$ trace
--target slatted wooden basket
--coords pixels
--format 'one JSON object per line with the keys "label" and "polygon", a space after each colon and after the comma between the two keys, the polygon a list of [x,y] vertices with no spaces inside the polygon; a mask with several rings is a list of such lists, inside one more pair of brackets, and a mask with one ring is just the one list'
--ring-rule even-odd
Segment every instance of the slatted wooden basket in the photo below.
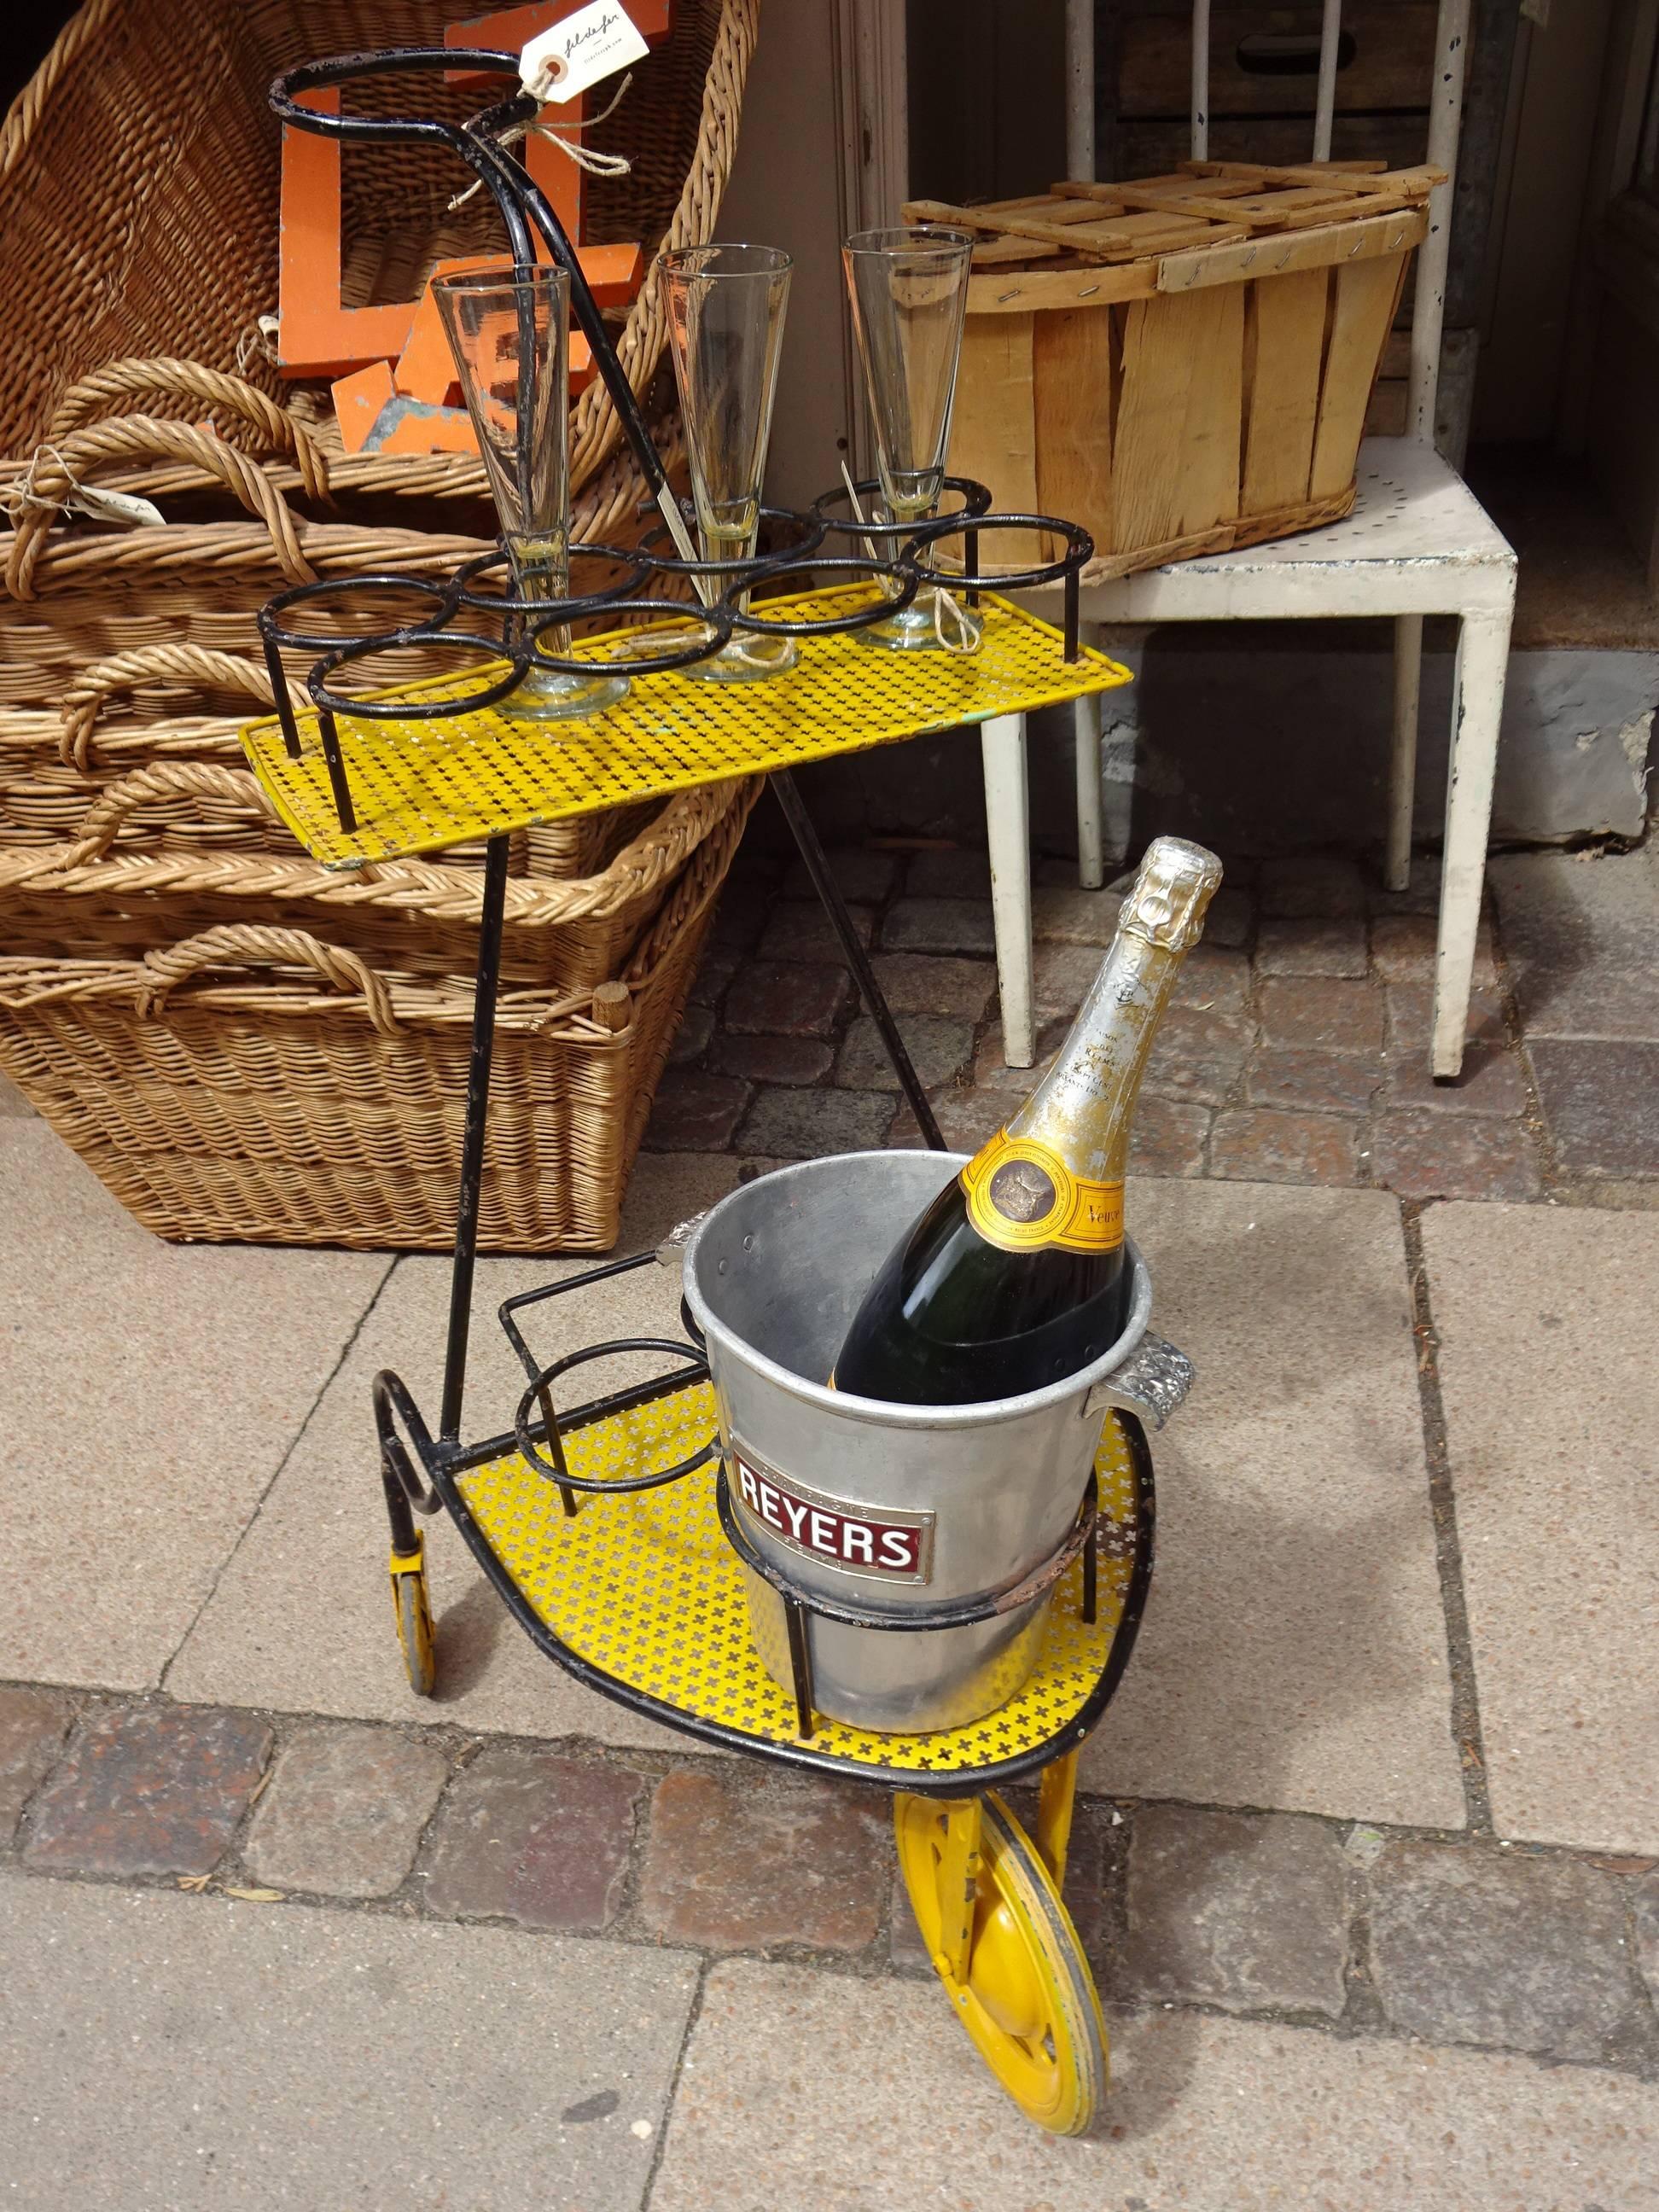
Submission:
{"label": "slatted wooden basket", "polygon": [[[1131,184],[1061,184],[1041,198],[970,208],[916,201],[906,218],[967,228],[977,236],[949,461],[953,471],[987,482],[1001,508],[1062,514],[1091,531],[1097,548],[1085,582],[1285,535],[1340,519],[1353,504],[1358,450],[1369,400],[1413,249],[1426,234],[1428,196],[1443,173],[1330,163],[1281,168],[1212,161]],[[1031,544],[985,534],[981,560],[1027,567]]]}

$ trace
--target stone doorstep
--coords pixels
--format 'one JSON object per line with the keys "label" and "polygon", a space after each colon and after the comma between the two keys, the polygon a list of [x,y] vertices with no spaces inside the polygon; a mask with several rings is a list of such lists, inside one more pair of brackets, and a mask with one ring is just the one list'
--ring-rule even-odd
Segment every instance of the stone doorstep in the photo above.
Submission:
{"label": "stone doorstep", "polygon": [[[824,1953],[910,1973],[926,1968],[890,1856],[885,1792],[707,1759],[212,1709],[144,1700],[95,1702],[67,1735],[58,1692],[0,1689],[0,1736],[38,1777],[13,1857],[28,1870],[204,1887],[279,1903],[286,1888],[349,1906],[719,1951]],[[1659,1860],[1358,1826],[1318,1815],[1080,1798],[1068,1874],[1067,1899],[1107,2000],[1121,2006],[1190,2008],[1513,2051],[1659,2077]],[[1011,1793],[1029,1831],[1035,1819],[1032,1791]],[[793,1869],[787,1898],[774,1875]]]}

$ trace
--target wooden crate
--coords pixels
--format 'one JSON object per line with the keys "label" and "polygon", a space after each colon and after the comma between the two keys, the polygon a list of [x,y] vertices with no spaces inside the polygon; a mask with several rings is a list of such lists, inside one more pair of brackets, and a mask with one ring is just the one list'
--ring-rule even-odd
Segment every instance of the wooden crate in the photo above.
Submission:
{"label": "wooden crate", "polygon": [[[977,235],[949,463],[952,472],[983,480],[1004,511],[1047,511],[1083,524],[1097,542],[1087,579],[1097,580],[1320,526],[1349,512],[1366,409],[1413,248],[1426,233],[1428,196],[1443,173],[1333,164],[1285,167],[1212,161],[1129,184],[1061,184],[1042,198],[967,209],[921,201],[906,207],[908,220],[950,223]],[[1030,566],[1032,544],[986,534],[981,551],[988,565]]]}

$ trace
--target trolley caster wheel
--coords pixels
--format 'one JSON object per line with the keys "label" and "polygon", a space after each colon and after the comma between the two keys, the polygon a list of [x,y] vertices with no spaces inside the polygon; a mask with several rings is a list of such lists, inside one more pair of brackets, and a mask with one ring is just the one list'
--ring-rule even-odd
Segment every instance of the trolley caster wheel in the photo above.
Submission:
{"label": "trolley caster wheel", "polygon": [[411,1553],[392,1552],[390,1565],[397,1633],[410,1686],[417,1696],[431,1697],[435,1686],[435,1642],[424,1562],[423,1538],[417,1536],[416,1548]]}
{"label": "trolley caster wheel", "polygon": [[[894,1803],[898,1856],[920,1931],[958,2018],[1000,2083],[1029,2118],[1051,2133],[1077,2136],[1090,2132],[1109,2082],[1107,2038],[1095,1985],[1074,1927],[1043,1857],[998,1795],[952,1803],[901,1792]],[[951,1926],[953,1899],[972,1899],[970,1911],[957,1906]]]}

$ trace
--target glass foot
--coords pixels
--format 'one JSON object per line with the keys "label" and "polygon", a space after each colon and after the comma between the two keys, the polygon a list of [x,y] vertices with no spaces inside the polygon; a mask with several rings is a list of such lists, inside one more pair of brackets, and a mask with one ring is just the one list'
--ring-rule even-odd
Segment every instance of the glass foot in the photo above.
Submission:
{"label": "glass foot", "polygon": [[627,678],[615,676],[578,677],[558,672],[532,671],[515,691],[501,702],[501,710],[515,719],[548,721],[585,719],[611,707],[625,696],[629,687]]}

